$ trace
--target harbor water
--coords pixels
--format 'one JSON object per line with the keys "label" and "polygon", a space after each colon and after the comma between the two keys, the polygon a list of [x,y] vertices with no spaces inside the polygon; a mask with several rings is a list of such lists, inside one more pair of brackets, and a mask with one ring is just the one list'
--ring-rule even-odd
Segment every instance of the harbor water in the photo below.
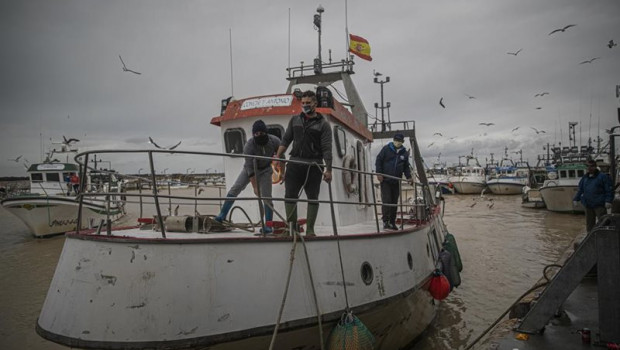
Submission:
{"label": "harbor water", "polygon": [[[522,209],[520,196],[466,195],[445,196],[445,221],[450,232],[455,235],[463,259],[462,285],[453,291],[445,301],[441,302],[438,316],[419,341],[411,350],[452,349],[464,348],[483,331],[523,293],[541,277],[544,266],[555,262],[571,243],[574,238],[585,229],[584,216],[549,212],[543,209]],[[63,236],[41,239],[35,239],[18,219],[0,207],[0,306],[0,348],[8,350],[18,349],[47,350],[68,348],[40,338],[35,331],[35,324],[52,278],[64,241]],[[123,219],[124,223],[135,222],[139,212],[137,205],[131,203],[128,207],[129,215]],[[175,190],[177,194],[194,190]],[[211,208],[205,211],[212,213],[218,208]]]}

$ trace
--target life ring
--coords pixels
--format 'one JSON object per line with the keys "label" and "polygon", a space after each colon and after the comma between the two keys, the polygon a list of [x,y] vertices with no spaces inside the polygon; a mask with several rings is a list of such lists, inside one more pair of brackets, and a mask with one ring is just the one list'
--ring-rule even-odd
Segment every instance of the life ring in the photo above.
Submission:
{"label": "life ring", "polygon": [[[357,181],[358,173],[351,171],[343,171],[343,181],[346,192],[351,194],[357,192]],[[349,168],[347,169],[357,170],[357,166],[354,155],[346,155],[343,160],[343,168]]]}
{"label": "life ring", "polygon": [[276,184],[280,182],[282,178],[282,169],[279,161],[272,161],[271,165],[272,169],[272,184]]}

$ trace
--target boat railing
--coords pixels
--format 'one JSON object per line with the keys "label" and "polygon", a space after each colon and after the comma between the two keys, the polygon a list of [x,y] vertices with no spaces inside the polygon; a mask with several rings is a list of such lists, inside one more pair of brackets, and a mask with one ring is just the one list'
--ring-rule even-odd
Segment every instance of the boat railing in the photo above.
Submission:
{"label": "boat railing", "polygon": [[[338,235],[334,204],[374,207],[376,231],[380,233],[378,206],[396,206],[399,210],[401,229],[405,222],[420,223],[428,221],[431,215],[431,205],[435,203],[426,184],[415,182],[410,186],[406,185],[406,181],[397,177],[345,167],[332,166],[334,175],[332,181],[328,183],[328,199],[316,199],[264,197],[261,193],[259,188],[256,197],[235,197],[234,201],[256,201],[260,204],[265,201],[328,204],[331,212],[331,224],[335,235]],[[89,158],[96,154],[107,154],[108,158],[112,154],[143,154],[148,158],[149,170],[148,176],[151,184],[152,193],[143,193],[140,185],[137,193],[124,192],[123,196],[127,198],[138,198],[140,206],[140,219],[143,215],[143,211],[144,197],[151,198],[155,207],[154,224],[159,228],[162,238],[166,238],[166,226],[163,219],[173,215],[172,200],[178,201],[175,213],[180,205],[193,205],[195,222],[199,222],[199,217],[205,217],[198,212],[198,206],[209,205],[220,205],[229,198],[224,196],[219,186],[219,196],[198,197],[201,184],[191,184],[194,189],[194,196],[172,194],[168,186],[168,194],[163,194],[158,188],[155,161],[155,155],[179,155],[236,158],[253,158],[255,168],[258,160],[281,161],[286,164],[293,163],[304,164],[324,168],[322,164],[291,160],[240,154],[170,150],[91,150],[75,155],[75,161],[82,166],[82,178],[86,177],[88,171],[94,169],[84,164],[89,164]],[[337,177],[339,171],[341,175],[355,173],[361,188],[357,191],[364,191],[364,195],[358,195],[356,200],[351,201],[343,200],[334,200],[332,183]],[[387,204],[378,202],[375,187],[372,180],[378,175],[398,181],[401,193],[399,204]],[[107,204],[118,192],[88,192],[81,190],[79,194],[78,226],[78,234],[81,226],[83,202],[85,198],[96,197],[104,197]],[[99,231],[102,225],[106,227],[107,235],[111,235],[111,223],[109,215],[106,222],[99,225]],[[272,207],[274,214],[290,227],[291,223],[287,223],[285,216]],[[263,205],[258,206],[260,213],[260,226],[265,227]],[[162,204],[163,200],[168,200],[168,216],[164,215],[162,211]],[[368,200],[368,188],[371,193],[371,201]],[[370,178],[370,186],[365,185]],[[254,223],[248,223],[254,227]],[[83,190],[84,184],[81,184]]]}

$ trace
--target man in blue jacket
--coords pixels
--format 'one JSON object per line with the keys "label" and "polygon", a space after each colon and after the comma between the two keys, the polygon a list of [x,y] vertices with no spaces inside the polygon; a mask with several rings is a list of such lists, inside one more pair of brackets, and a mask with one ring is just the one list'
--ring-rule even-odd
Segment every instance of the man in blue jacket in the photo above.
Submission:
{"label": "man in blue jacket", "polygon": [[382,209],[383,229],[398,229],[395,223],[397,214],[397,205],[400,192],[400,180],[382,176],[385,175],[390,175],[398,178],[402,178],[403,173],[411,184],[412,179],[409,161],[409,153],[403,145],[404,138],[403,134],[398,133],[394,135],[393,141],[383,147],[377,156],[375,167],[378,179],[381,185],[381,196],[383,204]]}
{"label": "man in blue jacket", "polygon": [[575,205],[579,200],[585,208],[587,232],[590,232],[594,226],[596,221],[602,216],[607,214],[607,209],[611,208],[611,204],[613,200],[613,191],[610,177],[606,174],[600,172],[598,168],[595,160],[588,160],[586,164],[588,168],[587,172],[581,179],[578,186],[578,191],[573,199]]}

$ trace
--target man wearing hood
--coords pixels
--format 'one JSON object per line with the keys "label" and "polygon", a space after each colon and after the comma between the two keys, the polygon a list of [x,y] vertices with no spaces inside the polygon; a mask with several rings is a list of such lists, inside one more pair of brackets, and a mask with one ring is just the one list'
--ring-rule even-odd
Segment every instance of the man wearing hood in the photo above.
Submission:
{"label": "man wearing hood", "polygon": [[[377,175],[381,188],[381,196],[383,204],[382,209],[382,214],[383,228],[397,230],[398,228],[395,223],[397,214],[397,205],[399,197],[401,191],[399,179],[402,178],[403,173],[411,184],[412,178],[409,160],[409,154],[406,148],[403,146],[404,138],[403,134],[398,133],[394,135],[393,141],[383,147],[377,156],[375,167]],[[397,179],[382,176],[387,175],[399,178]]]}
{"label": "man wearing hood", "polygon": [[[261,197],[272,198],[272,172],[271,161],[267,159],[259,159],[248,157],[245,160],[243,168],[226,196],[235,198],[251,183],[256,195],[260,189]],[[253,124],[252,131],[253,137],[247,141],[244,147],[243,154],[265,157],[273,157],[277,150],[280,144],[280,139],[274,135],[268,134],[268,130],[266,125],[262,120],[258,120]],[[224,202],[220,212],[215,218],[216,221],[221,222],[225,219],[235,200],[231,199]],[[269,199],[264,199],[265,222],[273,220],[273,202]],[[262,233],[272,233],[272,227],[263,227]],[[254,160],[256,160],[256,167],[257,171],[255,174]]]}
{"label": "man wearing hood", "polygon": [[573,199],[575,206],[579,200],[585,208],[587,233],[591,231],[595,224],[603,215],[607,214],[607,209],[611,208],[611,204],[613,200],[613,192],[611,180],[607,174],[601,173],[595,160],[592,159],[587,161],[587,172],[581,179],[578,186],[578,191]]}

